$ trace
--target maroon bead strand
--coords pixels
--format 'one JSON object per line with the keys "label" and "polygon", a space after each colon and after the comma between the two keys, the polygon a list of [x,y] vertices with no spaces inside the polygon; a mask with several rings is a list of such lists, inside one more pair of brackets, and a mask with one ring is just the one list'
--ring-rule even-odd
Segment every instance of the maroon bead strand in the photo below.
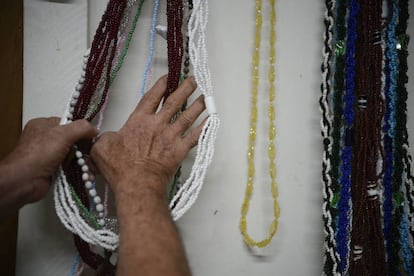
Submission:
{"label": "maroon bead strand", "polygon": [[172,93],[177,89],[179,82],[180,77],[182,60],[183,56],[183,36],[182,32],[183,14],[183,5],[182,0],[167,0],[167,36],[168,58],[168,71],[167,90],[164,96],[164,100]]}

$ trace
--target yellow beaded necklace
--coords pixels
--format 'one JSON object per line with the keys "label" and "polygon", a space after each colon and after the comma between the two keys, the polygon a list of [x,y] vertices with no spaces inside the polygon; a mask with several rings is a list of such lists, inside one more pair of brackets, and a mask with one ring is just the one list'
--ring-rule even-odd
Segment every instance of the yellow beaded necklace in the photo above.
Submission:
{"label": "yellow beaded necklace", "polygon": [[251,247],[256,246],[261,248],[268,245],[277,231],[280,212],[278,201],[278,190],[276,180],[276,174],[275,155],[276,157],[275,142],[276,130],[274,122],[275,118],[275,109],[274,105],[275,91],[275,46],[276,38],[275,25],[276,21],[275,0],[269,0],[271,5],[270,18],[270,39],[268,79],[269,83],[269,105],[268,109],[269,127],[269,143],[268,147],[269,165],[269,172],[271,180],[271,189],[273,201],[274,218],[270,226],[268,237],[260,241],[253,240],[247,232],[247,221],[246,217],[249,207],[251,197],[253,190],[253,182],[255,174],[254,152],[256,139],[257,117],[257,97],[259,86],[259,72],[260,50],[262,22],[262,0],[256,0],[256,13],[255,28],[254,47],[253,60],[252,83],[252,99],[250,121],[249,146],[248,149],[248,177],[244,200],[241,208],[240,229],[246,244]]}

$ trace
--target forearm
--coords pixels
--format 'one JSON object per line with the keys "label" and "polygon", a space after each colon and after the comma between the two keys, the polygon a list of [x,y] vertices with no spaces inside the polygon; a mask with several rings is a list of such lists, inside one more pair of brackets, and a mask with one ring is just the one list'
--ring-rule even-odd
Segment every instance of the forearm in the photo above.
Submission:
{"label": "forearm", "polygon": [[16,211],[28,202],[31,191],[30,185],[28,185],[27,173],[27,168],[18,164],[18,162],[14,162],[10,157],[0,161],[0,217],[1,219],[10,214]]}
{"label": "forearm", "polygon": [[[178,275],[176,276],[191,275],[185,254],[176,228],[172,220],[168,206],[165,192],[161,189],[155,188],[155,186],[162,187],[156,183],[148,183],[153,181],[142,177],[136,182],[145,181],[145,186],[140,187],[140,183],[134,183],[133,188],[129,191],[116,194],[117,211],[120,229],[120,236],[119,259],[117,271],[118,275]],[[132,186],[130,183],[122,186]]]}

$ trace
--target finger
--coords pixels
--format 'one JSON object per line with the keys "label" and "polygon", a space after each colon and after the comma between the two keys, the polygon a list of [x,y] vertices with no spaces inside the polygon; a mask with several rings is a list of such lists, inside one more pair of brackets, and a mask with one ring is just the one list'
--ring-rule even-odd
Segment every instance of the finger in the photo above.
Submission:
{"label": "finger", "polygon": [[172,126],[174,130],[174,132],[178,133],[182,133],[190,127],[205,109],[204,97],[205,96],[201,95],[192,103],[190,107],[180,114]]}
{"label": "finger", "polygon": [[177,89],[168,97],[163,106],[160,112],[160,116],[162,116],[165,120],[169,122],[173,116],[173,115],[177,113],[188,98],[195,90],[197,86],[193,77],[189,77],[183,81]]}
{"label": "finger", "polygon": [[140,110],[146,113],[152,114],[155,113],[167,88],[167,76],[165,75],[157,80],[157,81],[150,90],[146,92],[144,96],[138,104],[134,112],[134,113]]}
{"label": "finger", "polygon": [[78,120],[74,121],[69,124],[61,126],[60,126],[63,130],[62,132],[68,142],[68,143],[73,144],[78,141],[82,139],[90,139],[94,137],[98,134],[98,130],[87,121],[82,119],[83,120]]}
{"label": "finger", "polygon": [[199,138],[205,123],[206,123],[207,119],[206,117],[198,126],[187,133],[187,135],[182,138],[183,140],[183,142],[186,146],[188,150],[189,150],[196,146],[198,143]]}

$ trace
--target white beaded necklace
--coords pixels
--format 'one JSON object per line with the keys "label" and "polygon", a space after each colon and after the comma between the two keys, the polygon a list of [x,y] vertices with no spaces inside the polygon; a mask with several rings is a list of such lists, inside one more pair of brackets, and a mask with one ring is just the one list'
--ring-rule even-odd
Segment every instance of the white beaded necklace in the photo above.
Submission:
{"label": "white beaded necklace", "polygon": [[210,70],[208,64],[208,54],[206,46],[206,39],[208,16],[208,0],[195,0],[193,3],[193,11],[188,23],[189,47],[189,55],[193,68],[195,79],[199,88],[203,94],[207,111],[209,115],[203,127],[202,132],[199,137],[196,157],[189,177],[179,189],[171,201],[170,204],[173,219],[178,220],[193,205],[201,190],[207,169],[211,162],[214,154],[214,147],[218,129],[220,124],[220,120],[216,110],[213,93]]}

